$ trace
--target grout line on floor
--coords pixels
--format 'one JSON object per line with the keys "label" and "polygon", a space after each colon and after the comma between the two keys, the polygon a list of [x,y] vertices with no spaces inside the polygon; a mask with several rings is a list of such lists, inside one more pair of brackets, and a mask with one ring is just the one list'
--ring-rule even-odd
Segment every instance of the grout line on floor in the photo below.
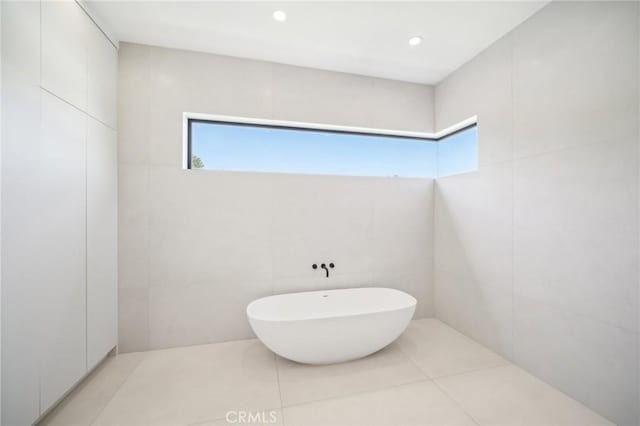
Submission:
{"label": "grout line on floor", "polygon": [[[423,382],[434,382],[430,378],[426,377],[425,378],[414,380],[408,382],[386,386],[380,388],[363,391],[356,392],[348,394],[329,397],[298,403],[287,405],[282,407],[283,413],[285,408],[290,408],[308,405],[320,402],[324,402],[333,400],[337,400],[357,396],[385,391],[387,390],[415,384]],[[284,415],[283,418],[284,421]]]}
{"label": "grout line on floor", "polygon": [[[450,328],[451,330],[464,337],[472,341],[483,348],[490,351],[498,356],[505,361],[504,364],[497,365],[486,367],[479,367],[472,370],[456,373],[444,375],[432,376],[426,371],[413,359],[411,355],[404,350],[401,345],[398,345],[400,350],[404,353],[411,362],[430,379],[434,380],[437,378],[441,378],[453,376],[470,373],[477,371],[495,368],[513,364],[509,359],[494,351],[489,348],[483,344],[470,337],[463,333],[446,323],[437,318],[422,318],[428,320],[434,320],[439,322]],[[419,320],[413,320],[414,322]]]}
{"label": "grout line on floor", "polygon": [[[114,399],[116,395],[120,392],[122,388],[128,381],[135,371],[137,371],[140,366],[144,361],[147,357],[146,353],[140,361],[126,376],[122,382],[108,399],[106,403],[98,411],[91,421],[90,425],[93,425],[98,420],[100,416],[109,405]],[[115,355],[114,360],[120,355]]]}
{"label": "grout line on floor", "polygon": [[280,382],[280,378],[278,364],[278,357],[274,352],[273,354],[274,362],[276,373],[277,382],[279,399],[280,403],[280,407],[282,423],[283,426],[285,425],[284,414],[284,407],[282,397],[281,387]]}
{"label": "grout line on floor", "polygon": [[456,332],[457,334],[462,336],[494,354],[503,359],[508,363],[513,363],[512,358],[502,354],[476,339],[476,338],[466,334],[461,331],[460,330],[444,320],[434,317],[429,318],[423,318],[419,320],[434,320],[439,322]]}
{"label": "grout line on floor", "polygon": [[434,381],[441,379],[458,376],[475,373],[477,372],[495,369],[515,365],[511,362],[505,360],[505,363],[499,365],[487,366],[475,368],[471,370],[450,374],[442,375],[432,377],[430,378]]}
{"label": "grout line on floor", "polygon": [[398,344],[398,346],[400,350],[415,367],[426,376],[429,380],[433,381],[433,379],[430,374],[426,371],[412,358],[410,354],[405,351],[402,347],[402,345]]}
{"label": "grout line on floor", "polygon": [[466,414],[472,421],[478,425],[482,425],[481,424],[468,410],[467,411],[461,403],[446,391],[437,381],[438,380],[433,380],[433,382],[442,393],[448,398]]}
{"label": "grout line on floor", "polygon": [[145,350],[126,352],[123,354],[136,353],[140,353],[151,354],[159,352],[193,348],[205,347],[215,345],[229,344],[254,341],[259,341],[258,337],[247,337],[243,338],[228,340],[224,340],[213,342],[196,343],[184,345],[179,345],[163,347],[151,348]]}

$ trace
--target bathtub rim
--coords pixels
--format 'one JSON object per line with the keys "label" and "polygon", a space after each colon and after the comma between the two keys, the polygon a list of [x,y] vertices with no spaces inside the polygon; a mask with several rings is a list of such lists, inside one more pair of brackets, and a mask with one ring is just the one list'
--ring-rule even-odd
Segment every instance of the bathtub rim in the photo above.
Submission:
{"label": "bathtub rim", "polygon": [[[317,290],[285,293],[267,296],[255,300],[249,303],[246,308],[246,314],[249,320],[261,321],[279,323],[287,323],[305,321],[323,320],[354,317],[409,309],[417,309],[417,299],[412,295],[404,291],[387,287],[349,287],[347,288],[340,288]],[[384,309],[374,310],[366,312],[345,313],[336,315],[313,316],[296,318],[267,318],[256,315],[250,312],[251,307],[258,302],[271,298],[287,295],[310,293],[322,293],[332,291],[361,290],[369,290],[367,289],[382,290],[389,290],[395,292],[401,293],[408,298],[408,304]]]}

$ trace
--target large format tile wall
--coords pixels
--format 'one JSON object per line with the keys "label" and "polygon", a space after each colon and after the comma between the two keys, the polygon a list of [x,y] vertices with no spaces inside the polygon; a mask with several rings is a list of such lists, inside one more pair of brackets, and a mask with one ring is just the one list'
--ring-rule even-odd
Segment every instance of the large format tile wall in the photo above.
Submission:
{"label": "large format tile wall", "polygon": [[638,424],[638,92],[639,3],[633,2],[553,2],[436,86],[435,103],[436,128],[443,128],[476,113],[479,119],[479,171],[440,179],[436,183],[434,288],[436,317],[482,342],[617,423],[627,425]]}
{"label": "large format tile wall", "polygon": [[[416,317],[431,315],[433,181],[428,179],[372,178],[264,174],[182,170],[182,115],[184,111],[419,131],[433,132],[433,87],[235,58],[123,43],[119,51],[119,346],[123,352],[246,338],[252,335],[245,316],[245,306],[253,299],[275,293],[357,285],[390,286],[406,290],[420,300]],[[311,268],[311,263],[335,262],[330,280]]]}

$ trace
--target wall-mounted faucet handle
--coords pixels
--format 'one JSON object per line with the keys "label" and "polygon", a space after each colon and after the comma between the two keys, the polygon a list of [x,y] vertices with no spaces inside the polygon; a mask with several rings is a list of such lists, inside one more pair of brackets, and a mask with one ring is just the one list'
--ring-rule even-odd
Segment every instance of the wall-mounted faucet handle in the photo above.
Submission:
{"label": "wall-mounted faucet handle", "polygon": [[313,264],[312,267],[314,270],[318,268],[318,265],[317,264]]}
{"label": "wall-mounted faucet handle", "polygon": [[335,267],[334,263],[330,263],[329,266],[330,268],[334,268]]}

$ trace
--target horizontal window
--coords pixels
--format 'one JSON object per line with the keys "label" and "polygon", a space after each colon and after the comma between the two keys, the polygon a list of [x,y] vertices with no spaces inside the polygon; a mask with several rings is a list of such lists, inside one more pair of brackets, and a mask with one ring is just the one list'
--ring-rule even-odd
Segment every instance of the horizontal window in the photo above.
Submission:
{"label": "horizontal window", "polygon": [[[188,119],[188,168],[230,171],[333,175],[368,176],[436,177],[438,169],[438,146],[444,139],[439,142],[434,139],[383,135],[378,134],[305,128],[298,128],[270,125]],[[447,167],[458,170],[470,161],[457,160],[454,167]]]}
{"label": "horizontal window", "polygon": [[477,126],[475,125],[454,133],[439,140],[437,144],[438,150],[438,171],[437,176],[442,177],[457,174],[465,173],[477,170],[478,152]]}

